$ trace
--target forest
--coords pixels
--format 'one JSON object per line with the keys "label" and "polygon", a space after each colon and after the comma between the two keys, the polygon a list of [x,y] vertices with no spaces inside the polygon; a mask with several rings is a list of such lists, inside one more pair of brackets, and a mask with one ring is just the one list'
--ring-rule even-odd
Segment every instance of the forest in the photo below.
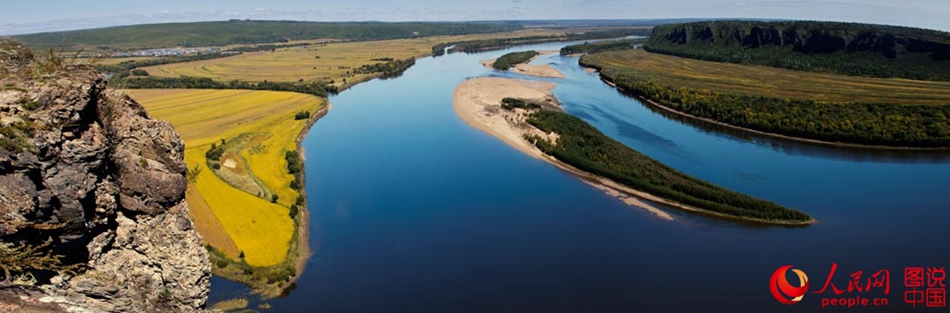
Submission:
{"label": "forest", "polygon": [[623,50],[634,49],[637,45],[645,43],[647,39],[625,39],[621,40],[617,40],[603,41],[591,43],[586,42],[582,44],[578,44],[566,46],[560,49],[560,55],[568,55],[580,53],[593,53],[611,51],[619,51]]}
{"label": "forest", "polygon": [[505,54],[498,58],[493,62],[492,67],[498,70],[507,70],[514,66],[518,64],[529,62],[533,58],[539,55],[539,51],[528,50],[530,51],[514,52]]}
{"label": "forest", "polygon": [[337,93],[338,91],[336,87],[317,82],[271,82],[267,81],[259,82],[232,81],[228,82],[222,82],[216,81],[210,78],[198,77],[169,78],[149,77],[126,79],[120,82],[123,88],[132,89],[231,89],[254,90],[282,91],[303,93],[321,97],[327,97],[328,93]]}
{"label": "forest", "polygon": [[644,48],[651,52],[710,61],[760,65],[804,71],[845,75],[885,78],[893,77],[919,80],[950,81],[950,33],[932,30],[892,26],[849,23],[802,21],[776,22],[745,21],[708,21],[656,26]]}
{"label": "forest", "polygon": [[527,122],[547,133],[554,132],[559,135],[556,146],[539,137],[527,138],[545,153],[586,172],[607,178],[637,190],[643,191],[659,197],[718,213],[734,217],[781,223],[804,224],[811,221],[811,217],[803,212],[722,188],[680,172],[648,157],[608,137],[582,120],[567,113],[539,110],[528,116]]}

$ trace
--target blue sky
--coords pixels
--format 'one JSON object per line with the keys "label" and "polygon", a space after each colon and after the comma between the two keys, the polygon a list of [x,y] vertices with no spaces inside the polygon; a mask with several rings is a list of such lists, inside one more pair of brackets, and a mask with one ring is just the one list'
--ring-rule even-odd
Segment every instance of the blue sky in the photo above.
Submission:
{"label": "blue sky", "polygon": [[483,0],[472,1],[428,0],[395,1],[389,0],[338,0],[334,1],[274,0],[267,1],[251,0],[210,1],[186,0],[78,0],[72,1],[28,0],[4,3],[0,16],[0,34],[6,34],[144,23],[222,20],[233,18],[344,21],[380,20],[385,21],[533,19],[640,19],[692,17],[705,18],[772,18],[847,21],[902,25],[950,31],[950,1],[946,0],[744,0]]}

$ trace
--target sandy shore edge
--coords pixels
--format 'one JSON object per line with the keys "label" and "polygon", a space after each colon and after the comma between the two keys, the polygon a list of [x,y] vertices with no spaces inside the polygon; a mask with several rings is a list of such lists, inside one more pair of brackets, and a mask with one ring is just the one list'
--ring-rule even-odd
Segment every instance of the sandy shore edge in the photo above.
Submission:
{"label": "sandy shore edge", "polygon": [[506,118],[499,104],[504,97],[513,97],[540,102],[557,103],[551,90],[556,86],[552,83],[504,78],[483,77],[470,79],[458,85],[453,94],[453,109],[460,118],[468,124],[497,138],[529,156],[548,162],[556,167],[580,178],[587,184],[629,205],[642,208],[665,220],[674,220],[670,214],[655,206],[647,203],[641,199],[662,203],[673,206],[669,201],[621,185],[612,181],[580,170],[545,154],[532,144],[521,137],[526,132],[541,132],[535,128],[524,123],[520,126],[514,125]]}

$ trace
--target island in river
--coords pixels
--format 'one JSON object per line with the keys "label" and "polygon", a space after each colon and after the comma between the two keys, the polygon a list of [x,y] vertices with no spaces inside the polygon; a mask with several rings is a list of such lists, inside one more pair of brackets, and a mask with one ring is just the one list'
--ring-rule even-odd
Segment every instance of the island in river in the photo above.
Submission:
{"label": "island in river", "polygon": [[[658,203],[682,210],[723,218],[766,224],[802,226],[817,222],[813,218],[799,211],[783,207],[777,204],[727,190],[681,173],[612,140],[581,120],[562,111],[551,91],[555,85],[551,83],[514,79],[485,77],[470,79],[458,85],[453,95],[453,107],[458,116],[470,125],[496,137],[526,154],[545,161],[580,178],[591,185],[621,199],[626,203],[647,209],[663,219],[673,219],[669,214],[643,200]],[[502,108],[502,101],[511,98],[534,104],[526,108],[514,107]]]}
{"label": "island in river", "polygon": [[[555,50],[544,50],[546,51],[541,51],[529,58],[510,65],[515,73],[540,77],[559,78],[564,78],[564,75],[549,65],[539,65],[527,64],[541,55],[553,54],[559,52]],[[480,62],[483,66],[489,69],[499,69],[494,66],[496,64],[498,59],[490,59],[488,60],[484,60]],[[510,55],[520,53],[518,52],[506,54],[507,55],[500,57],[503,58]]]}

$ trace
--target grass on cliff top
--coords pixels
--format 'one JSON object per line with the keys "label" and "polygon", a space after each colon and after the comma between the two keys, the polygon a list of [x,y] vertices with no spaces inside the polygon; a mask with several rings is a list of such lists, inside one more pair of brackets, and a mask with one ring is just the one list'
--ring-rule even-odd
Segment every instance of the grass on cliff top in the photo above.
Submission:
{"label": "grass on cliff top", "polygon": [[[287,170],[286,151],[296,151],[296,137],[305,125],[305,120],[295,120],[294,115],[301,111],[315,112],[327,104],[324,99],[302,94],[284,92],[229,90],[126,90],[130,95],[147,108],[153,118],[170,121],[186,144],[185,158],[189,168],[199,165],[202,169],[194,185],[187,198],[196,222],[196,227],[208,243],[236,259],[242,250],[247,263],[254,266],[271,266],[283,262],[288,253],[289,243],[295,231],[294,222],[289,215],[289,206],[294,203],[299,194],[288,186],[294,178]],[[231,186],[207,168],[205,154],[213,143],[219,144],[221,139],[229,140],[246,133],[265,133],[271,135],[251,149],[245,149],[240,152],[257,178],[279,197],[276,204]]]}
{"label": "grass on cliff top", "polygon": [[339,85],[345,78],[348,82],[361,81],[367,78],[369,74],[352,75],[352,71],[360,66],[384,62],[372,59],[388,58],[402,60],[411,57],[417,58],[431,54],[431,47],[440,43],[481,39],[565,34],[563,30],[542,30],[538,29],[494,34],[485,34],[454,36],[439,36],[422,38],[355,42],[337,42],[307,46],[278,49],[274,52],[253,52],[226,58],[162,65],[142,68],[152,76],[161,77],[174,77],[187,76],[206,77],[221,81],[239,80],[248,81],[270,81],[287,82],[319,80],[333,80]]}
{"label": "grass on cliff top", "polygon": [[612,68],[659,84],[688,88],[694,90],[709,90],[723,93],[765,97],[836,102],[891,103],[900,104],[950,104],[950,82],[919,81],[903,79],[885,79],[804,72],[761,66],[732,64],[696,60],[646,52],[641,49],[600,53],[583,56],[583,62],[603,68]]}

